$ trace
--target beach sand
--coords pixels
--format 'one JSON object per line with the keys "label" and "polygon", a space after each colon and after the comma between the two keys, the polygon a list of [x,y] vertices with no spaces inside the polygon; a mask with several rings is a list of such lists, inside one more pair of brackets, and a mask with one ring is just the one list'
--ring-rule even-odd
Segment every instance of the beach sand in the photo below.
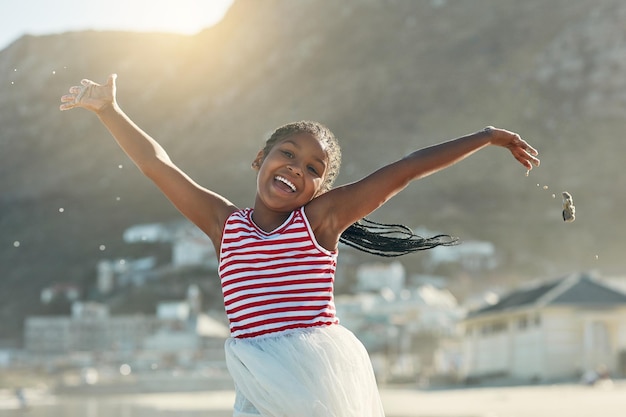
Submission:
{"label": "beach sand", "polygon": [[[626,417],[626,380],[593,386],[567,385],[505,387],[489,387],[437,390],[420,390],[412,388],[381,388],[381,395],[387,417],[598,417]],[[197,392],[140,394],[90,397],[78,396],[60,396],[30,403],[27,413],[28,417],[79,417],[108,417],[112,415],[124,417],[144,417],[157,415],[161,417],[231,417],[234,392],[227,390]],[[0,407],[0,416],[16,415],[13,407]],[[12,404],[5,401],[4,406]]]}
{"label": "beach sand", "polygon": [[[468,388],[428,391],[405,388],[382,388],[381,395],[387,417],[598,417],[626,417],[626,381],[595,386],[573,385]],[[177,409],[212,411],[211,416],[231,416],[230,408],[235,395],[229,391],[219,392],[139,396],[134,400],[143,406],[156,408],[162,412]]]}

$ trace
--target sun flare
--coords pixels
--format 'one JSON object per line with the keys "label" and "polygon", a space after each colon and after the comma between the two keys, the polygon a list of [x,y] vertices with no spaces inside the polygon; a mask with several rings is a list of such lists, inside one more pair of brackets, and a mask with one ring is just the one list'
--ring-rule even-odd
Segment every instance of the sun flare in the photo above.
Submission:
{"label": "sun flare", "polygon": [[140,1],[124,2],[124,13],[118,14],[118,24],[132,31],[145,31],[168,32],[190,35],[198,32],[219,22],[232,4],[232,0],[138,0]]}
{"label": "sun flare", "polygon": [[108,31],[160,32],[192,35],[217,23],[222,19],[232,4],[233,0],[93,0],[87,2],[83,0],[20,0],[20,1],[0,1],[0,15],[3,20],[0,30],[0,49],[12,41],[26,34],[39,35],[89,30]]}

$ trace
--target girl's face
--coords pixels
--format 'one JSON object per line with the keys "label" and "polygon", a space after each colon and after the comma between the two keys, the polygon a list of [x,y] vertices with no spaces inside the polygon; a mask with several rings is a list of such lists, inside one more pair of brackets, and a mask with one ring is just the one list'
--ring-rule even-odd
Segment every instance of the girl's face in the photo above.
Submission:
{"label": "girl's face", "polygon": [[290,212],[306,204],[319,194],[324,180],[328,162],[328,158],[323,145],[318,139],[308,133],[297,133],[286,138],[275,144],[266,156],[261,150],[252,165],[258,170],[257,181],[257,199],[270,209],[277,211]]}

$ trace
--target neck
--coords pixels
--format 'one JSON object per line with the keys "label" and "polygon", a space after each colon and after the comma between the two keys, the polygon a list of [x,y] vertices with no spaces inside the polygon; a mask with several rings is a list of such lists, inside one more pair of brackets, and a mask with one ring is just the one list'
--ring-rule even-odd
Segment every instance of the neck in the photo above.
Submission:
{"label": "neck", "polygon": [[252,219],[256,225],[263,231],[270,232],[282,225],[289,217],[293,211],[285,212],[272,210],[259,204],[255,204],[252,214]]}

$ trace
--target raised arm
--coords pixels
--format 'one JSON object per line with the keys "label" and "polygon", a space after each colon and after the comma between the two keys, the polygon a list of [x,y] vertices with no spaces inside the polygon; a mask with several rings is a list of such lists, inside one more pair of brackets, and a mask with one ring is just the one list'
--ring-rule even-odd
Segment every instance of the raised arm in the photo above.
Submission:
{"label": "raised arm", "polygon": [[233,204],[221,196],[200,186],[175,165],[161,145],[135,124],[119,107],[116,100],[116,75],[110,75],[105,85],[101,85],[89,80],[81,80],[81,86],[70,87],[69,94],[62,96],[60,110],[67,110],[77,107],[82,107],[95,113],[110,132],[124,151],[141,171],[145,175],[153,181],[182,214],[195,224],[210,237],[217,250],[221,240],[221,230],[226,217],[236,209]]}
{"label": "raised arm", "polygon": [[488,127],[479,132],[418,150],[395,162],[383,167],[359,181],[336,188],[312,201],[308,210],[309,216],[319,220],[321,226],[316,233],[318,240],[331,247],[331,241],[339,238],[340,233],[353,223],[371,213],[403,189],[412,181],[429,175],[457,163],[486,146],[493,145],[507,148],[515,158],[528,170],[539,165],[538,152],[518,135],[506,130]]}

